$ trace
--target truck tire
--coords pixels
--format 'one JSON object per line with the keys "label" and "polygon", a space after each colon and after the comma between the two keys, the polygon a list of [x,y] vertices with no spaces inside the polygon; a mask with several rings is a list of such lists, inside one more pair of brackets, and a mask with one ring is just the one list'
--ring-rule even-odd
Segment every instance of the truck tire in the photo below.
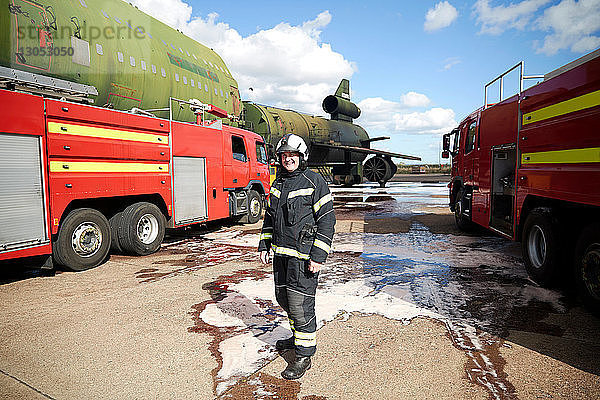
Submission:
{"label": "truck tire", "polygon": [[248,195],[248,215],[243,218],[243,222],[246,223],[253,224],[259,221],[262,216],[264,205],[264,203],[259,193],[253,190],[249,190]]}
{"label": "truck tire", "polygon": [[118,234],[118,230],[119,224],[122,218],[123,212],[121,211],[112,216],[109,220],[109,224],[111,232],[111,244],[110,248],[113,253],[122,253],[123,251],[119,241]]}
{"label": "truck tire", "polygon": [[109,252],[111,241],[111,235],[109,223],[105,216],[97,210],[86,208],[74,209],[69,213],[62,223],[59,229],[58,235],[54,243],[54,258],[56,263],[64,266],[73,271],[83,271],[97,266],[105,260]]}
{"label": "truck tire", "polygon": [[532,280],[544,286],[551,286],[556,280],[558,274],[560,262],[560,256],[559,251],[560,241],[558,237],[558,225],[554,220],[551,214],[551,209],[547,208],[535,208],[530,212],[525,221],[521,242],[523,260],[527,271]]}
{"label": "truck tire", "polygon": [[586,227],[581,233],[577,242],[575,253],[575,267],[576,279],[578,291],[586,305],[596,312],[600,311],[600,225],[593,224]]}
{"label": "truck tire", "polygon": [[124,210],[118,226],[118,237],[120,245],[124,252],[133,255],[147,255],[155,252],[159,249],[165,234],[165,217],[156,205],[146,202],[139,202],[129,206]]}
{"label": "truck tire", "polygon": [[465,196],[465,190],[463,186],[459,190],[456,196],[456,201],[454,207],[455,223],[457,227],[460,231],[467,232],[472,232],[474,228],[474,224],[468,216],[464,214],[464,210],[467,205],[468,200]]}

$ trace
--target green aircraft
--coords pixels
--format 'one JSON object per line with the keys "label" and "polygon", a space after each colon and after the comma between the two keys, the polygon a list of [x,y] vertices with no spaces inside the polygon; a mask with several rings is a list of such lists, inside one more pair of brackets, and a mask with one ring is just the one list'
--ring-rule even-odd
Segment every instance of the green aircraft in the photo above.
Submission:
{"label": "green aircraft", "polygon": [[[97,89],[97,95],[92,96],[93,104],[122,110],[137,109],[168,109],[170,96],[184,100],[197,99],[202,103],[212,105],[225,111],[230,118],[237,119],[241,112],[241,103],[237,84],[219,54],[121,0],[1,0],[0,26],[11,28],[0,30],[0,65],[11,70],[24,71],[92,86]],[[192,121],[196,118],[189,108],[176,107],[174,119]],[[168,117],[168,113],[159,116]]]}
{"label": "green aircraft", "polygon": [[[334,183],[350,185],[362,182],[363,175],[368,181],[377,182],[382,186],[396,173],[397,167],[391,158],[421,160],[417,157],[384,151],[369,148],[372,142],[389,139],[389,137],[381,137],[371,138],[363,128],[353,123],[353,119],[360,116],[361,110],[350,99],[350,85],[348,79],[342,79],[335,94],[327,96],[323,101],[323,110],[332,117],[327,119],[297,112],[244,101],[244,127],[261,135],[272,149],[283,135],[293,133],[304,138],[309,148],[308,166],[317,168]],[[374,156],[364,161],[369,154]]]}
{"label": "green aircraft", "polygon": [[[216,109],[212,116],[205,114],[205,119],[221,118],[224,123],[241,126],[260,134],[273,146],[285,133],[295,133],[303,137],[310,148],[309,165],[320,169],[331,181],[349,185],[361,182],[363,177],[383,185],[393,176],[397,169],[391,157],[420,160],[416,157],[370,149],[371,142],[390,138],[384,137],[370,138],[365,130],[351,121],[360,115],[360,109],[350,101],[350,89],[348,80],[343,79],[334,95],[327,96],[323,102],[323,109],[332,116],[328,119],[248,102],[241,104],[237,83],[219,54],[121,0],[0,0],[0,26],[9,27],[0,31],[0,87],[33,91],[45,95],[65,98],[120,110],[134,110],[180,121],[196,121],[196,115],[190,107],[172,107],[171,97],[187,101],[193,99]],[[374,156],[364,161],[369,154]]]}

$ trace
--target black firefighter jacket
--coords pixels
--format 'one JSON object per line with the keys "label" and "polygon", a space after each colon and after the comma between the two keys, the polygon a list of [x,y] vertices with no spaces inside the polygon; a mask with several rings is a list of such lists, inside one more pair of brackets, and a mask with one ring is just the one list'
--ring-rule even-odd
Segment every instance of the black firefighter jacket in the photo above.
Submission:
{"label": "black firefighter jacket", "polygon": [[335,217],[333,209],[333,201],[329,188],[321,175],[306,168],[289,173],[283,170],[272,184],[259,245],[259,251],[272,249],[276,255],[286,255],[305,260],[310,260],[320,263],[324,263],[331,249],[335,223]]}

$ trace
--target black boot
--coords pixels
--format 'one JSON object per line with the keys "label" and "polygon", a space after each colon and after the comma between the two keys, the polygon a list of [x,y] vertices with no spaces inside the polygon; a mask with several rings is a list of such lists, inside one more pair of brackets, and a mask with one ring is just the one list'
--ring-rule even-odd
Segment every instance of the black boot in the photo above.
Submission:
{"label": "black boot", "polygon": [[294,344],[294,336],[290,337],[291,338],[281,340],[277,340],[275,346],[277,350],[293,349],[295,347]]}
{"label": "black boot", "polygon": [[289,380],[293,380],[301,378],[307,370],[311,368],[311,357],[309,356],[305,357],[297,356],[294,361],[292,361],[282,373],[281,372],[282,377]]}

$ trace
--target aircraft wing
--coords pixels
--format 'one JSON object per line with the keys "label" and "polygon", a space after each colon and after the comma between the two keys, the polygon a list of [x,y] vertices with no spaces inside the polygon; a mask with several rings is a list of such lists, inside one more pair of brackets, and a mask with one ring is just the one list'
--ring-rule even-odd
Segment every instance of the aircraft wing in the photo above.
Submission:
{"label": "aircraft wing", "polygon": [[326,148],[346,151],[367,154],[372,154],[391,157],[404,159],[421,161],[421,158],[419,157],[390,152],[374,149],[360,147],[340,145],[331,144],[315,142],[312,142],[311,145],[313,146]]}

